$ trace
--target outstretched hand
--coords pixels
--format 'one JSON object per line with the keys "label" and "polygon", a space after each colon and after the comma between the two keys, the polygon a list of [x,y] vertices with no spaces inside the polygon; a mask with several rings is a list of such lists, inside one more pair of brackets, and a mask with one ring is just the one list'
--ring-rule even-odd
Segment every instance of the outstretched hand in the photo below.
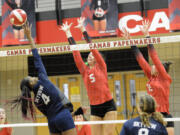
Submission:
{"label": "outstretched hand", "polygon": [[59,29],[64,31],[66,34],[67,38],[68,38],[72,37],[70,29],[72,25],[72,23],[69,24],[69,26],[67,20],[66,22],[62,24],[61,28],[59,28]]}
{"label": "outstretched hand", "polygon": [[81,17],[77,19],[78,24],[79,25],[75,26],[75,28],[79,28],[84,27],[84,25],[85,17]]}
{"label": "outstretched hand", "polygon": [[76,28],[79,28],[82,32],[86,31],[86,29],[84,25],[85,17],[81,17],[77,19],[78,25],[74,27]]}
{"label": "outstretched hand", "polygon": [[29,22],[26,22],[23,26],[25,35],[26,35],[29,40],[31,37],[31,31],[32,25],[33,24],[29,25]]}
{"label": "outstretched hand", "polygon": [[31,33],[32,23],[30,26],[28,22],[26,22],[23,26],[24,32],[28,39],[31,45],[31,48],[36,48],[36,46],[33,39],[31,35]]}
{"label": "outstretched hand", "polygon": [[63,23],[60,29],[61,30],[63,30],[65,32],[70,31],[70,29],[72,25],[72,23],[69,24],[69,26],[67,21],[64,23]]}
{"label": "outstretched hand", "polygon": [[120,35],[123,37],[127,40],[130,40],[131,39],[130,34],[127,30],[127,29],[123,27],[122,30],[123,33]]}
{"label": "outstretched hand", "polygon": [[140,26],[140,29],[145,36],[149,36],[149,30],[151,22],[150,24],[149,20],[143,20],[142,22],[142,26]]}

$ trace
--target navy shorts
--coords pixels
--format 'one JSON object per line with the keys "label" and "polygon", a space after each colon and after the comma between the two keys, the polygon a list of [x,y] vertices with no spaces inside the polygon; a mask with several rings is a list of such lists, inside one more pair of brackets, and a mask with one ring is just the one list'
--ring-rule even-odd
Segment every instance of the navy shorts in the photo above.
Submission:
{"label": "navy shorts", "polygon": [[48,119],[48,126],[51,134],[52,133],[61,133],[70,129],[76,128],[75,127],[74,122],[70,112],[69,110],[64,108],[65,109],[63,109],[57,114],[56,115],[49,118]]}

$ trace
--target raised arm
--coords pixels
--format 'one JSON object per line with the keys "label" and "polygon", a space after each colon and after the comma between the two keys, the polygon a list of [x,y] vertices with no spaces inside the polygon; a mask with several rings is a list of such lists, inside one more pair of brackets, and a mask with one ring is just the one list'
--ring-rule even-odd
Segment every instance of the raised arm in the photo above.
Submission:
{"label": "raised arm", "polygon": [[30,26],[29,27],[29,23],[26,23],[24,26],[24,31],[31,45],[31,47],[34,59],[34,63],[35,67],[38,71],[38,75],[41,79],[42,78],[46,76],[47,78],[47,74],[44,66],[42,62],[41,58],[38,53],[38,51],[36,47],[35,43],[31,35],[31,29],[32,25]]}
{"label": "raised arm", "polygon": [[88,34],[84,25],[85,17],[81,17],[77,19],[78,25],[74,27],[80,29],[87,43],[91,43],[92,42],[91,39]]}
{"label": "raised arm", "polygon": [[154,44],[149,44],[148,47],[149,54],[158,72],[162,77],[166,79],[171,80],[170,76],[169,76],[164,67],[160,60],[156,51],[153,45]]}
{"label": "raised arm", "polygon": [[[163,78],[167,78],[167,79],[171,80],[170,76],[169,76],[160,60],[157,54],[157,52],[156,52],[154,47],[153,44],[148,44],[148,51],[151,58],[156,68]],[[140,27],[140,28],[142,32],[145,36],[146,38],[150,38],[149,30],[150,24],[151,23],[147,20],[143,20],[145,21],[142,21],[142,27]]]}
{"label": "raised arm", "polygon": [[[138,46],[131,46],[131,48],[134,54],[139,65],[142,69],[148,78],[152,77],[151,76],[151,68],[147,61],[145,60],[142,54],[139,49],[139,48],[136,47]],[[132,37],[130,37],[130,33],[124,28],[123,27],[123,32],[122,36],[127,40],[128,40]]]}
{"label": "raised arm", "polygon": [[[75,50],[74,52],[73,50],[73,54],[74,60],[78,69],[81,74],[83,74],[83,73],[85,70],[86,66],[83,60],[82,59],[81,55],[79,51]],[[66,22],[66,23],[62,25],[61,30],[63,30],[66,34],[67,39],[68,37],[68,41],[70,45],[75,45],[76,43],[73,37],[72,36],[71,31],[70,33],[70,28],[72,24],[67,25],[69,24]]]}
{"label": "raised arm", "polygon": [[[78,25],[77,24],[76,28],[79,28],[83,34],[84,37],[87,43],[91,43],[92,42],[91,39],[88,34],[84,25],[85,18],[83,17],[81,17],[77,19]],[[106,63],[105,62],[103,58],[97,49],[91,49],[91,53],[92,51],[94,58],[95,56],[96,61],[100,66],[101,67],[107,71]]]}

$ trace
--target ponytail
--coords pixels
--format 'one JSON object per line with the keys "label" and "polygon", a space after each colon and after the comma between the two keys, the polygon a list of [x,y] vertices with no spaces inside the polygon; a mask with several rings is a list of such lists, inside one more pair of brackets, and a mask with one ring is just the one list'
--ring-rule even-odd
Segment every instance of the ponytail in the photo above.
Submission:
{"label": "ponytail", "polygon": [[28,114],[30,114],[32,119],[33,120],[37,119],[35,117],[35,110],[33,106],[31,95],[31,88],[29,82],[29,78],[27,77],[25,78],[21,81],[20,89],[21,87],[21,95],[12,100],[8,102],[9,105],[9,103],[11,104],[11,108],[14,109],[14,108],[19,106],[20,104],[21,106],[21,110],[22,114],[25,119],[31,119],[28,116]]}
{"label": "ponytail", "polygon": [[149,114],[145,112],[141,112],[140,115],[141,122],[142,122],[144,126],[145,124],[148,128],[150,125],[150,120],[149,122],[150,116]]}
{"label": "ponytail", "polygon": [[167,73],[168,73],[170,69],[170,64],[171,66],[172,62],[164,62],[163,65]]}
{"label": "ponytail", "polygon": [[154,119],[159,122],[165,126],[168,124],[166,123],[168,122],[164,121],[163,116],[160,112],[156,112],[152,113],[153,120]]}

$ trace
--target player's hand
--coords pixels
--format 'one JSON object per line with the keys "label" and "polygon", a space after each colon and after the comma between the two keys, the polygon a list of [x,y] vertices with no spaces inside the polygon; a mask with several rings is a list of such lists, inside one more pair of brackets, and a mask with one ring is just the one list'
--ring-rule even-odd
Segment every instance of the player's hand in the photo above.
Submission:
{"label": "player's hand", "polygon": [[82,32],[86,31],[86,29],[84,25],[85,17],[81,17],[77,19],[78,25],[74,27],[76,28],[79,28]]}
{"label": "player's hand", "polygon": [[29,25],[29,22],[27,22],[23,25],[24,31],[27,37],[31,37],[31,31],[32,25],[33,24]]}
{"label": "player's hand", "polygon": [[67,21],[64,23],[63,23],[60,29],[61,30],[63,30],[65,32],[70,31],[70,29],[72,25],[72,23],[69,24],[69,26]]}
{"label": "player's hand", "polygon": [[142,33],[146,36],[149,36],[149,30],[151,22],[150,24],[149,20],[143,20],[142,22],[142,26],[140,26],[140,29]]}
{"label": "player's hand", "polygon": [[85,17],[81,17],[77,19],[78,25],[74,27],[76,28],[80,28],[79,29],[82,27],[84,27],[84,25]]}
{"label": "player's hand", "polygon": [[127,30],[127,29],[123,27],[122,30],[123,33],[120,35],[123,37],[127,40],[130,40],[131,39],[130,34]]}

